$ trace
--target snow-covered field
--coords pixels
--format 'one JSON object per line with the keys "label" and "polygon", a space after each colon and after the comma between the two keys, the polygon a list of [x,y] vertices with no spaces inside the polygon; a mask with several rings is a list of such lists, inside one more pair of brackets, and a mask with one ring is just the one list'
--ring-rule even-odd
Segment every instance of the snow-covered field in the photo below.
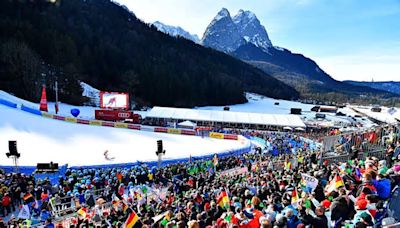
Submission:
{"label": "snow-covered field", "polygon": [[[0,165],[12,165],[12,160],[7,158],[4,153],[8,151],[8,140],[18,140],[18,150],[22,155],[19,161],[19,165],[33,166],[41,162],[46,163],[52,161],[61,165],[67,164],[71,166],[126,163],[141,161],[152,161],[157,160],[156,152],[156,140],[162,140],[166,153],[165,159],[181,158],[218,153],[246,147],[250,145],[249,140],[223,140],[217,139],[149,132],[115,128],[93,126],[76,124],[50,119],[34,115],[15,109],[0,105],[0,149],[1,153]],[[0,90],[0,98],[37,109],[38,105],[15,97]],[[92,116],[93,108],[89,107],[77,107],[83,112],[82,116]],[[70,116],[69,111],[73,106],[62,104],[60,106],[61,113]],[[103,154],[107,149],[110,157],[115,157],[114,161],[107,161]]]}
{"label": "snow-covered field", "polygon": [[[157,159],[155,153],[157,140],[163,140],[166,151],[166,159],[190,157],[188,155],[197,156],[216,153],[249,146],[250,142],[246,140],[233,141],[149,132],[124,129],[92,126],[75,124],[36,116],[19,110],[0,105],[0,151],[8,152],[8,140],[18,140],[18,150],[22,153],[19,165],[35,165],[39,162],[57,162],[61,164],[69,164],[70,166],[125,163],[140,161],[152,161]],[[277,114],[289,114],[291,108],[302,108],[302,119],[306,122],[318,122],[315,118],[315,113],[310,111],[313,105],[283,100],[279,100],[248,93],[248,103],[229,106],[231,111]],[[355,121],[349,117],[358,114],[351,109],[354,108],[368,115],[391,122],[400,117],[400,112],[391,115],[387,112],[387,108],[383,109],[382,113],[372,113],[369,107],[347,107],[338,110],[348,116],[343,117],[327,114],[326,119],[318,123],[334,126],[350,124]],[[85,106],[76,106],[59,103],[59,115],[71,117],[70,110],[77,107],[80,111],[79,118],[88,119],[94,119],[94,113],[95,107]],[[36,109],[38,109],[39,104],[26,101],[0,90],[0,98],[15,103]],[[357,118],[357,122],[368,128],[374,124],[366,118]],[[84,92],[95,99],[97,91],[93,88],[87,85]],[[11,160],[0,154],[0,165],[13,165]],[[198,109],[209,110],[222,110],[224,106],[210,106],[206,107],[198,107]],[[107,161],[102,154],[108,149],[110,157],[115,157],[114,161]],[[54,103],[49,102],[49,113],[55,113]],[[144,117],[147,112],[140,112]],[[279,101],[279,105],[274,104]]]}
{"label": "snow-covered field", "polygon": [[[229,106],[231,111],[246,112],[260,113],[277,114],[290,114],[290,108],[300,108],[304,111],[309,111],[314,105],[305,104],[298,102],[283,100],[276,99],[270,98],[255,94],[247,93],[246,96],[249,102],[242,104],[233,105]],[[208,110],[223,110],[224,106],[208,106],[204,107],[200,107],[197,109]],[[279,102],[279,105],[275,105],[275,102]]]}
{"label": "snow-covered field", "polygon": [[399,119],[400,121],[400,112],[398,109],[394,108],[395,112],[392,113],[392,115],[389,111],[390,108],[385,107],[381,107],[383,111],[379,112],[375,112],[371,111],[371,107],[365,106],[354,106],[354,110],[355,109],[361,113],[362,113],[366,115],[377,120],[391,124],[395,124],[398,123],[397,119]]}
{"label": "snow-covered field", "polygon": [[[310,123],[314,122],[326,126],[344,126],[350,124],[354,122],[354,120],[348,116],[353,117],[358,114],[351,109],[352,108],[346,107],[337,111],[347,115],[343,117],[341,116],[337,116],[334,114],[326,113],[326,119],[322,121],[317,121],[315,118],[315,113],[310,110],[316,105],[308,104],[304,104],[299,102],[283,100],[276,99],[270,98],[255,94],[247,93],[246,96],[249,102],[243,104],[233,105],[229,106],[231,111],[246,112],[262,113],[273,114],[290,114],[290,108],[298,108],[302,109],[302,117],[303,121]],[[223,110],[224,106],[208,106],[204,107],[198,107],[198,109],[207,110]],[[369,127],[373,125],[373,123],[367,119],[358,119],[357,121],[365,127]],[[280,105],[274,105],[277,101]]]}
{"label": "snow-covered field", "polygon": [[[244,104],[233,105],[229,106],[231,111],[276,114],[290,114],[290,108],[302,108],[302,113],[301,117],[305,123],[314,123],[323,126],[345,126],[355,122],[349,115],[353,117],[358,114],[351,109],[352,108],[347,107],[337,110],[347,115],[343,117],[328,113],[326,113],[326,119],[321,121],[315,119],[315,112],[309,111],[316,105],[304,104],[299,102],[275,99],[262,96],[257,94],[247,93],[248,102]],[[88,119],[94,119],[94,113],[95,107],[87,106],[81,106],[77,107],[72,105],[59,103],[59,114],[68,117],[72,117],[70,110],[76,108],[80,110],[79,118]],[[37,109],[40,104],[31,103],[15,97],[0,90],[0,98],[2,98],[18,104],[23,104],[26,106]],[[84,90],[83,95],[88,97],[92,100],[98,101],[98,90],[88,85],[83,83]],[[370,127],[374,124],[366,118],[362,119],[357,119],[358,123],[366,127]],[[204,107],[197,107],[197,109],[208,110],[223,110],[224,106],[208,106]],[[54,103],[50,101],[48,106],[49,110],[49,113],[55,113]],[[134,111],[139,114],[144,118],[148,112],[145,111]],[[279,105],[275,105],[275,102],[279,102]]]}

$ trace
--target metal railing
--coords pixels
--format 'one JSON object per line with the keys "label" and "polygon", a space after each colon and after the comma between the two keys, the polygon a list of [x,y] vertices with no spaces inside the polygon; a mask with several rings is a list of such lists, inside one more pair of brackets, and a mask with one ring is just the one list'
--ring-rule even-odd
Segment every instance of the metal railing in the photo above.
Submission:
{"label": "metal railing", "polygon": [[[363,152],[365,153],[359,153],[357,158],[363,160],[367,158],[365,157],[375,157],[379,159],[380,160],[385,159],[385,149],[376,149],[378,150]],[[323,161],[327,160],[329,163],[346,162],[353,156],[350,154],[344,154],[342,155],[331,156],[323,157],[322,159]]]}

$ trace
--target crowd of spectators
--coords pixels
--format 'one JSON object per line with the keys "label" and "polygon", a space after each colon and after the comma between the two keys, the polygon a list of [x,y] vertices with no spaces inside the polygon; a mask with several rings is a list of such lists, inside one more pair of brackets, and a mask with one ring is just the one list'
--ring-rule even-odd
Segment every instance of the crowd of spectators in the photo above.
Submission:
{"label": "crowd of spectators", "polygon": [[[295,152],[289,150],[274,156],[269,153],[255,152],[238,156],[220,158],[216,156],[211,160],[192,160],[186,163],[175,164],[159,168],[140,165],[130,167],[112,168],[69,169],[57,184],[51,184],[49,180],[38,180],[32,175],[4,173],[0,175],[0,227],[11,226],[34,226],[39,224],[44,227],[123,227],[132,214],[138,216],[134,226],[143,227],[267,227],[369,227],[380,223],[384,217],[385,205],[391,198],[391,191],[398,185],[397,175],[400,169],[396,159],[389,162],[371,157],[363,159],[355,158],[342,163],[338,162],[320,161],[317,152],[310,149],[308,144],[302,144],[302,148]],[[283,145],[289,146],[289,141],[302,141],[295,136],[280,136],[267,135],[263,137],[274,146],[278,147],[278,140]],[[304,179],[303,174],[318,180],[315,186],[310,187]],[[29,216],[26,218],[19,212],[27,208]],[[386,218],[385,223],[395,223]]]}

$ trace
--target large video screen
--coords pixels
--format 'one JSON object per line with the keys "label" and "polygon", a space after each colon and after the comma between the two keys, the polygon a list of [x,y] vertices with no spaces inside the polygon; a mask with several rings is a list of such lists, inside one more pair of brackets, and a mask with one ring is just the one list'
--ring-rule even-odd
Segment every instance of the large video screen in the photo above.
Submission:
{"label": "large video screen", "polygon": [[101,108],[120,109],[129,109],[129,96],[127,93],[109,92],[100,92],[100,106]]}

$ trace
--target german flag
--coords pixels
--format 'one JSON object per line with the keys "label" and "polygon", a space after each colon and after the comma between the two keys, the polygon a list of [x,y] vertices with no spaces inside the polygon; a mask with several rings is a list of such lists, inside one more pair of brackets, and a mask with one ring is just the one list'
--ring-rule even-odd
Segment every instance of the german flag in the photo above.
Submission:
{"label": "german flag", "polygon": [[328,194],[337,189],[340,187],[344,186],[344,183],[342,179],[339,175],[336,175],[333,180],[330,181],[329,185],[327,185],[326,190]]}
{"label": "german flag", "polygon": [[293,205],[297,205],[297,204],[299,200],[297,189],[296,188],[292,191],[291,204]]}
{"label": "german flag", "polygon": [[23,198],[24,201],[26,202],[32,200],[33,200],[33,195],[30,193],[26,193]]}
{"label": "german flag", "polygon": [[139,219],[138,215],[133,211],[128,217],[125,223],[125,227],[128,228],[138,227],[140,226],[138,226],[140,222],[138,224]]}

